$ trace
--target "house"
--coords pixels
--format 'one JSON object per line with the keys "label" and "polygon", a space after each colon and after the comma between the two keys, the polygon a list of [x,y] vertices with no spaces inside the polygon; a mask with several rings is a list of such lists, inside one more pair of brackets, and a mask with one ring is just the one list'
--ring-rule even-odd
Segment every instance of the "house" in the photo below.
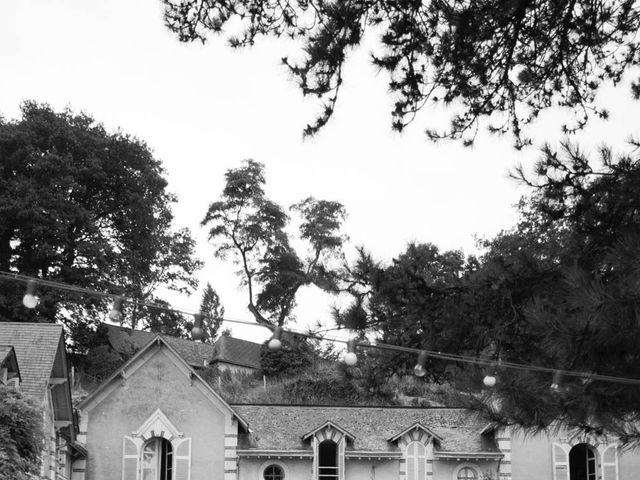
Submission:
{"label": "house", "polygon": [[75,443],[76,426],[72,403],[65,349],[63,329],[61,325],[42,323],[28,323],[0,322],[0,376],[3,384],[11,383],[43,410],[45,442],[42,454],[42,467],[41,476],[55,480],[72,480],[72,463],[83,456],[83,448]]}
{"label": "house", "polygon": [[455,408],[421,408],[261,405],[227,404],[207,383],[166,337],[156,336],[78,405],[80,416],[79,439],[87,449],[86,475],[75,480],[436,480],[636,480],[640,477],[640,453],[620,449],[615,439],[571,435],[567,432],[551,435],[528,436],[507,428],[497,428],[474,412]]}
{"label": "house", "polygon": [[14,388],[19,389],[21,378],[17,361],[17,357],[15,353],[15,349],[10,345],[0,345],[0,384],[7,386],[12,385]]}
{"label": "house", "polygon": [[[260,371],[260,355],[261,345],[256,343],[223,335],[213,344],[202,343],[167,335],[162,336],[180,355],[190,366],[197,369],[211,365],[216,365],[222,370],[228,370],[232,372],[250,373]],[[156,337],[157,333],[142,331],[114,325],[105,324],[108,342],[113,349],[120,354],[131,355],[142,348]]]}

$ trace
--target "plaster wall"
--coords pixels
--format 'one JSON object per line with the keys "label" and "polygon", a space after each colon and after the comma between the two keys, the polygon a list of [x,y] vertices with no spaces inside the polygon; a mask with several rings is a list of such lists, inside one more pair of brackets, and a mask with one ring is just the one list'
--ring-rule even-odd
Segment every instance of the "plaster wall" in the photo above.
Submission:
{"label": "plaster wall", "polygon": [[244,374],[248,375],[257,372],[257,369],[249,367],[241,366],[220,361],[215,364],[220,371],[228,371],[233,374]]}
{"label": "plaster wall", "polygon": [[278,459],[252,458],[240,458],[239,463],[238,476],[239,480],[264,480],[263,473],[264,468],[271,464],[277,464],[283,466],[286,480],[312,480],[312,458],[303,459],[283,458]]}
{"label": "plaster wall", "polygon": [[514,480],[521,479],[553,479],[552,441],[546,434],[542,433],[534,435],[526,435],[521,432],[513,432],[511,439],[511,457],[512,477]]}
{"label": "plaster wall", "polygon": [[345,463],[346,467],[345,478],[349,480],[395,480],[399,478],[399,460],[360,460],[347,458]]}
{"label": "plaster wall", "polygon": [[122,464],[123,435],[131,436],[157,409],[161,410],[185,438],[191,438],[191,480],[203,480],[223,478],[225,467],[224,453],[225,437],[225,424],[232,421],[230,413],[212,402],[209,395],[204,393],[197,385],[197,380],[190,379],[183,367],[179,368],[165,348],[158,347],[147,352],[139,359],[141,366],[91,409],[83,414],[87,415],[87,445],[88,455],[86,480],[113,480],[122,478]]}
{"label": "plaster wall", "polygon": [[625,450],[619,455],[619,480],[636,480],[640,479],[640,448]]}
{"label": "plaster wall", "polygon": [[458,467],[464,466],[466,465],[474,468],[479,475],[480,480],[483,474],[492,474],[494,479],[498,478],[497,472],[498,464],[494,461],[481,460],[468,462],[462,459],[459,461],[440,459],[436,459],[433,464],[433,480],[456,480],[457,476],[456,474]]}

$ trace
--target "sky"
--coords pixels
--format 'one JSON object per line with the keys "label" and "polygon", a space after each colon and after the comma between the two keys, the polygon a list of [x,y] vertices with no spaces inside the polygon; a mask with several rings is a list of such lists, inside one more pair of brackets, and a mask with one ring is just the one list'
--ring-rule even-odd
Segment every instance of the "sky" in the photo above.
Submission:
{"label": "sky", "polygon": [[[174,209],[176,227],[190,227],[198,241],[197,252],[206,265],[198,274],[202,287],[209,281],[219,294],[228,318],[250,320],[246,292],[240,289],[234,265],[213,258],[213,249],[200,223],[210,202],[216,200],[224,185],[224,173],[249,157],[265,164],[268,196],[285,207],[310,196],[343,202],[348,214],[343,230],[350,238],[345,255],[353,259],[356,246],[363,245],[381,261],[391,261],[410,241],[430,242],[444,249],[461,249],[467,254],[476,253],[476,237],[489,237],[514,225],[518,217],[514,205],[527,190],[507,176],[509,169],[521,164],[530,169],[540,153],[535,147],[516,151],[511,138],[481,133],[471,150],[456,142],[431,143],[423,133],[426,126],[443,128],[452,111],[428,106],[402,134],[391,131],[391,101],[387,94],[387,78],[369,65],[367,45],[351,53],[340,98],[332,120],[314,139],[302,139],[302,131],[320,105],[312,99],[304,99],[279,60],[284,56],[297,53],[295,43],[263,39],[252,49],[232,50],[221,37],[213,37],[206,43],[181,43],[164,27],[160,0],[111,0],[104,2],[81,0],[22,0],[0,2],[0,116],[18,118],[21,101],[31,99],[48,103],[57,110],[68,107],[90,113],[111,131],[118,129],[144,140],[165,166],[170,191],[179,197]],[[630,100],[628,89],[605,87],[599,97],[613,111],[609,122],[595,121],[576,138],[588,150],[604,142],[621,149],[634,127],[638,104]],[[320,321],[330,325],[330,307],[335,300],[309,287],[300,292],[296,314],[299,327]],[[544,139],[556,146],[563,112],[555,111],[541,115],[532,132],[539,145]],[[193,311],[198,308],[201,292],[189,296],[169,296],[173,307]],[[268,333],[257,328],[229,325],[237,336],[261,341]]]}

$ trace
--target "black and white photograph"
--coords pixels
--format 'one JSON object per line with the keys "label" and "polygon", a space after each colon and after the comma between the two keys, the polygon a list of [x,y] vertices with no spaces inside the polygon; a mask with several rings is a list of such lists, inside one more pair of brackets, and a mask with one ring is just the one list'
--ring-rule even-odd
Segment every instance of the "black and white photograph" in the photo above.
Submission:
{"label": "black and white photograph", "polygon": [[640,480],[640,116],[640,0],[0,0],[0,480]]}

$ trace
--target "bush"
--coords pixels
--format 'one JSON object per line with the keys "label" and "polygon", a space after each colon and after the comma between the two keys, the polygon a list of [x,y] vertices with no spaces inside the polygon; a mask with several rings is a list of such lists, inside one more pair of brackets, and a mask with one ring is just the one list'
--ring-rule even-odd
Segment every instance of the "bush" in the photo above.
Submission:
{"label": "bush", "polygon": [[29,400],[20,393],[12,388],[0,385],[0,480],[27,480],[38,474],[40,469],[40,455],[44,439],[42,421],[42,412]]}
{"label": "bush", "polygon": [[282,345],[281,349],[277,351],[273,351],[268,348],[267,343],[263,344],[261,350],[261,368],[264,374],[268,376],[291,376],[306,370],[312,363],[314,356],[313,348],[305,338],[301,338],[294,335],[285,335],[282,339]]}

